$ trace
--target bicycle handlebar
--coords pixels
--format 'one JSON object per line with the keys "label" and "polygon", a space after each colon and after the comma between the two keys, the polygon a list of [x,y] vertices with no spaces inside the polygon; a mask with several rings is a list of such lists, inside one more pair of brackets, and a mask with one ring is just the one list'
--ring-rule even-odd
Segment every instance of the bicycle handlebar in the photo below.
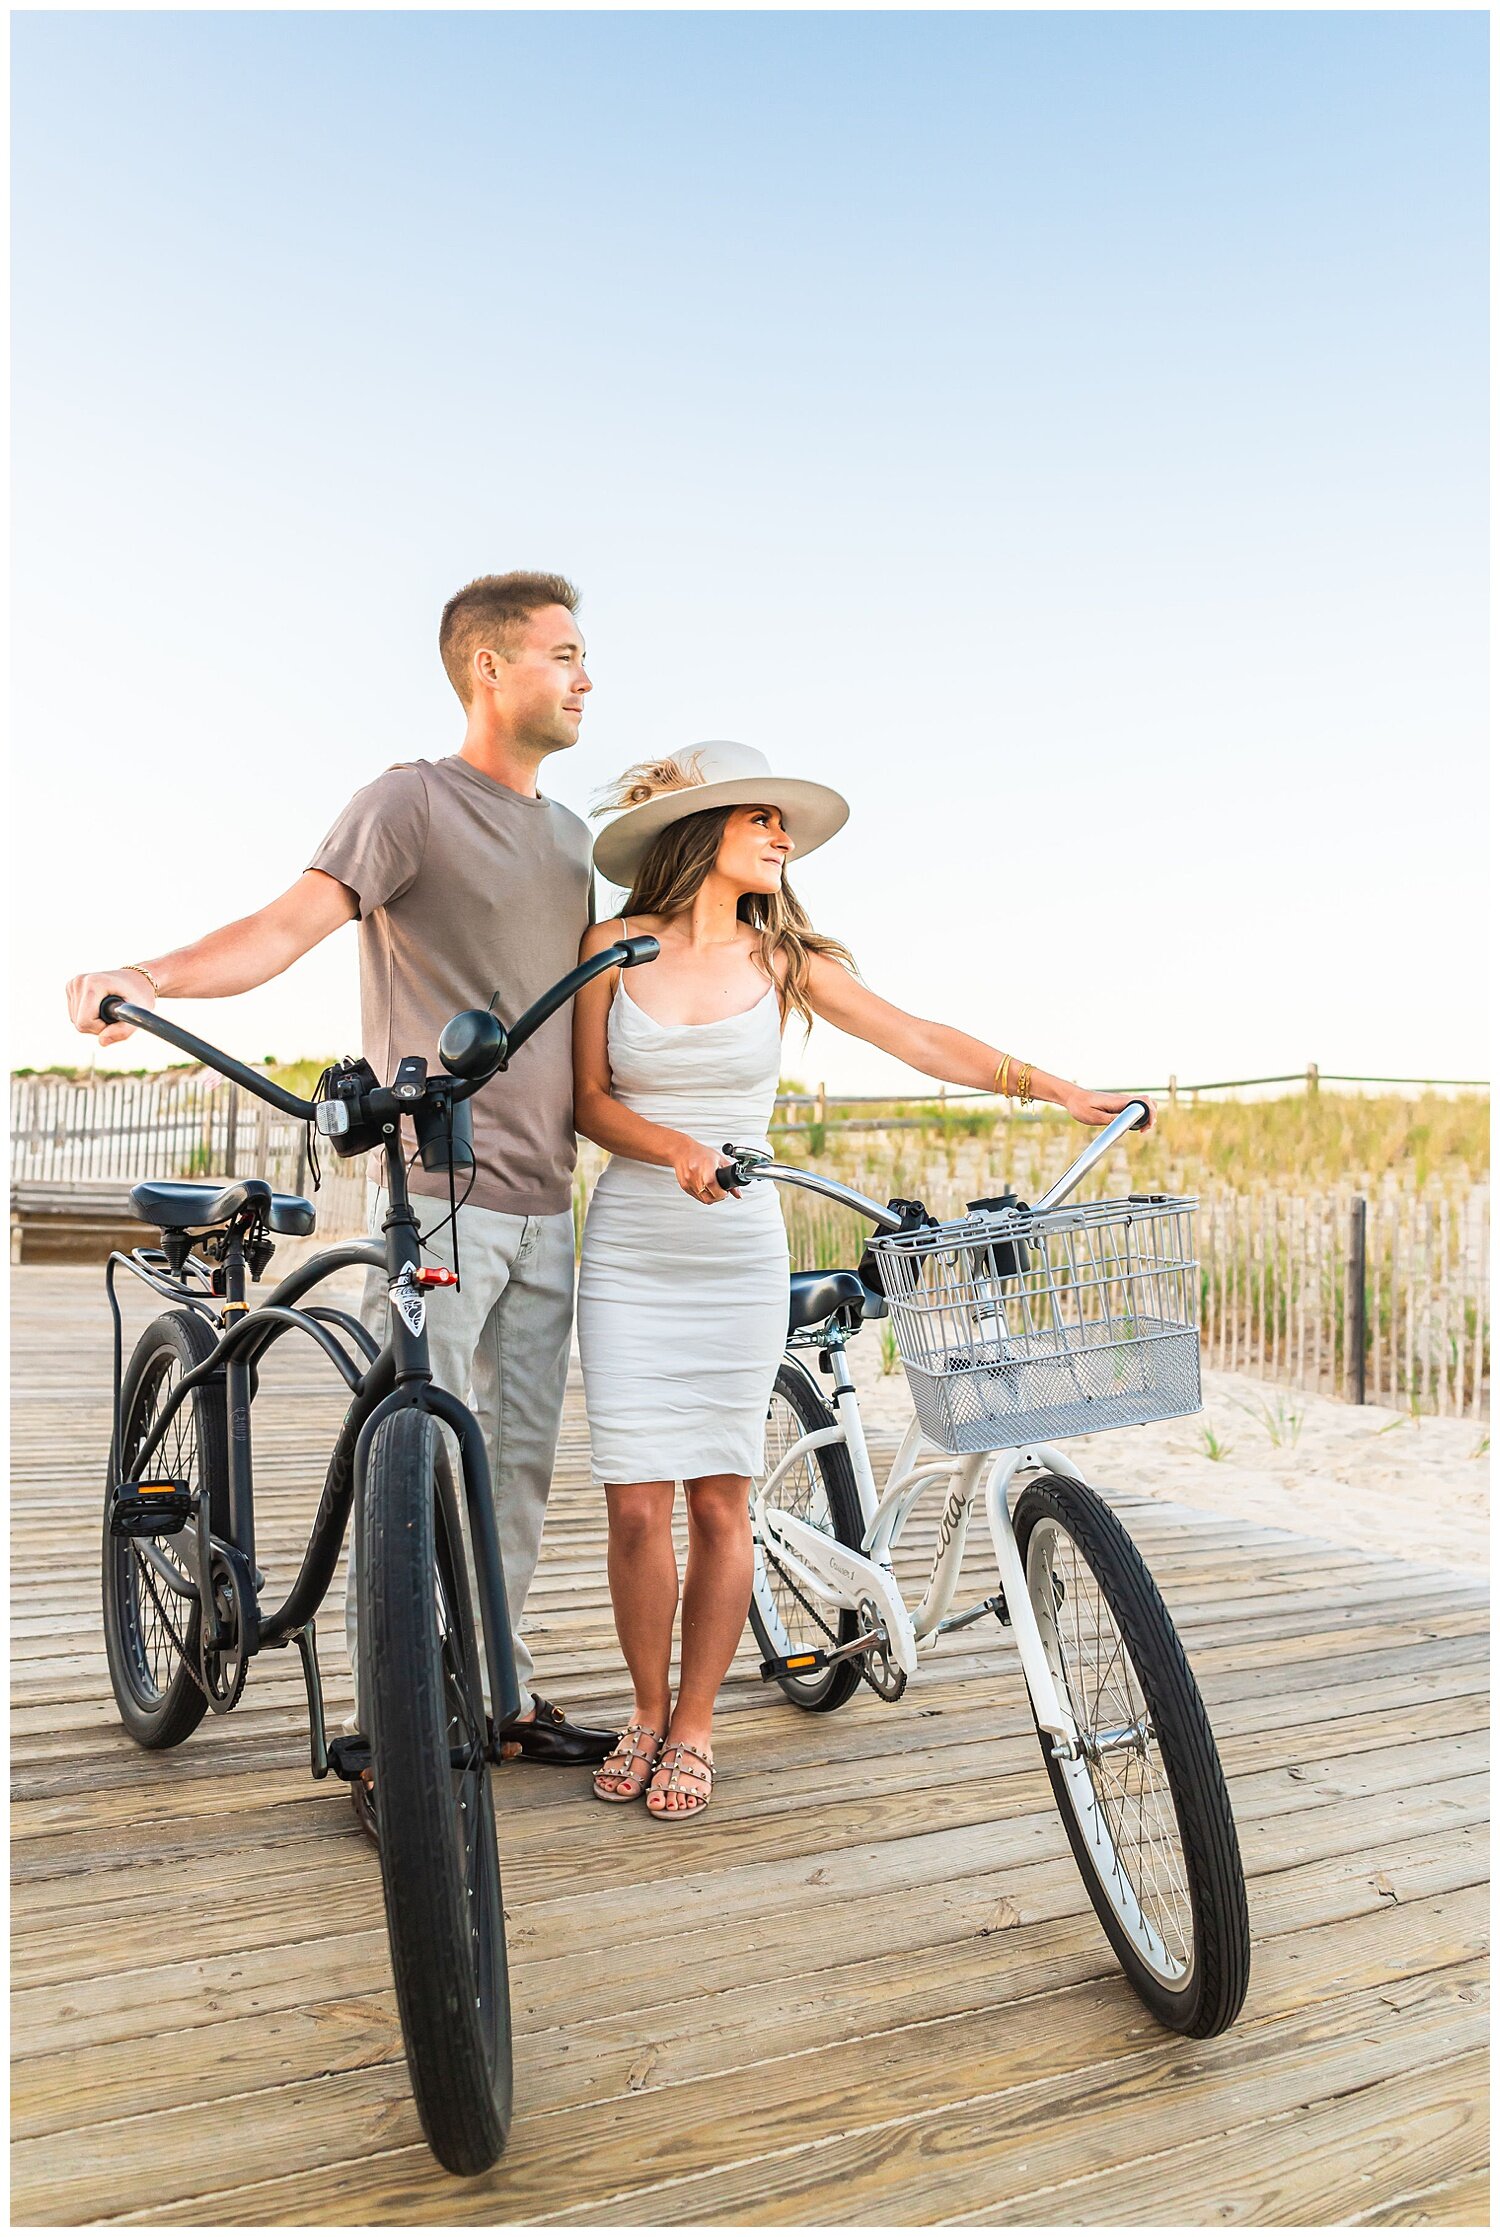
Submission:
{"label": "bicycle handlebar", "polygon": [[603,949],[567,973],[526,1010],[503,1039],[501,1057],[494,1067],[472,1081],[466,1080],[454,1088],[454,1102],[465,1100],[478,1090],[541,1025],[584,986],[611,968],[629,968],[653,960],[659,952],[659,942],[651,935],[638,935]]}
{"label": "bicycle handlebar", "polygon": [[115,995],[106,995],[101,1002],[99,1016],[107,1023],[121,1022],[160,1038],[290,1115],[309,1122],[315,1118],[316,1105],[282,1087],[184,1029],[160,1017],[154,1010],[141,1008]]}
{"label": "bicycle handlebar", "polygon": [[[99,1017],[106,1023],[123,1023],[160,1038],[288,1115],[315,1124],[319,1105],[293,1093],[152,1010],[133,1005],[116,995],[106,995],[100,1003]],[[466,1100],[498,1072],[541,1024],[591,980],[610,968],[630,968],[654,959],[660,948],[654,937],[642,935],[612,944],[566,974],[523,1014],[509,1034],[499,1030],[496,1060],[476,1078],[443,1082],[454,1103]]]}
{"label": "bicycle handlebar", "polygon": [[[881,1231],[901,1232],[907,1223],[888,1206],[825,1176],[782,1165],[764,1154],[725,1143],[722,1149],[734,1162],[716,1170],[716,1183],[725,1190],[762,1178],[787,1182],[825,1197],[871,1220]],[[1143,1099],[1132,1100],[1092,1139],[1082,1153],[1030,1209],[1037,1213],[1058,1207],[1126,1132],[1148,1123],[1150,1108]]]}
{"label": "bicycle handlebar", "polygon": [[1045,1212],[1058,1206],[1127,1132],[1148,1124],[1150,1116],[1149,1106],[1144,1100],[1138,1099],[1127,1104],[1087,1145],[1079,1156],[1031,1208],[1036,1212]]}
{"label": "bicycle handlebar", "polygon": [[[726,1189],[743,1185],[747,1180],[765,1178],[787,1182],[823,1196],[867,1218],[883,1231],[900,1232],[904,1221],[886,1205],[826,1176],[783,1165],[757,1152],[745,1152],[728,1143],[723,1146],[726,1155],[733,1154],[736,1163],[717,1169],[715,1177],[719,1186]],[[741,1160],[754,1159],[753,1167],[746,1171]]]}

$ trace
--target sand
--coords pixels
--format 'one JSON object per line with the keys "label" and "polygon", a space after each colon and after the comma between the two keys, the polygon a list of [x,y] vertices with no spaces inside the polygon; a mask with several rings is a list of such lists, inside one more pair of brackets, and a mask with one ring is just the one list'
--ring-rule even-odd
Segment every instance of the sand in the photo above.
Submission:
{"label": "sand", "polygon": [[[1411,1557],[1478,1574],[1488,1570],[1488,1421],[1411,1416],[1373,1405],[1358,1407],[1242,1375],[1203,1371],[1204,1412],[1194,1417],[1072,1441],[1083,1476],[1111,1488],[1173,1500],[1215,1514],[1297,1532],[1346,1547]],[[862,1341],[851,1347],[864,1420],[897,1430],[910,1415],[903,1376],[874,1373],[871,1352]],[[1222,1457],[1209,1457],[1210,1431]]]}

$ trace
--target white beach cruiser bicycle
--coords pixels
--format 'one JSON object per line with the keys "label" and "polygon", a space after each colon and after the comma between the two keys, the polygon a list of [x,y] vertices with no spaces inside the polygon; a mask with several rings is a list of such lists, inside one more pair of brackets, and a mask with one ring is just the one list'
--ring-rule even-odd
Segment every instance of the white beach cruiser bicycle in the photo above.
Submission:
{"label": "white beach cruiser bicycle", "polygon": [[[1249,1918],[1235,1826],[1212,1729],[1177,1633],[1138,1549],[1072,1460],[1047,1441],[1195,1413],[1201,1407],[1191,1199],[1155,1195],[1065,1206],[1082,1179],[1147,1112],[1138,1101],[1123,1109],[1033,1208],[1006,1196],[971,1204],[967,1218],[936,1224],[919,1203],[880,1204],[843,1184],[726,1143],[721,1185],[773,1179],[808,1189],[867,1217],[878,1230],[859,1269],[793,1274],[788,1346],[768,1412],[765,1472],[751,1493],[756,1559],[750,1621],[770,1679],[802,1710],[833,1711],[867,1683],[884,1701],[900,1699],[925,1644],[990,1616],[1015,1639],[1056,1803],[1092,1904],[1132,1987],[1159,2022],[1187,2036],[1212,2037],[1234,2022],[1249,1985]],[[864,1319],[889,1313],[916,1410],[880,1492],[876,1485],[845,1347]],[[892,1557],[915,1507],[929,1494],[942,1496],[935,1557],[920,1605],[907,1605]],[[999,1589],[973,1607],[951,1615],[971,1517],[981,1500],[995,1551]],[[817,1351],[832,1403],[799,1357]]]}

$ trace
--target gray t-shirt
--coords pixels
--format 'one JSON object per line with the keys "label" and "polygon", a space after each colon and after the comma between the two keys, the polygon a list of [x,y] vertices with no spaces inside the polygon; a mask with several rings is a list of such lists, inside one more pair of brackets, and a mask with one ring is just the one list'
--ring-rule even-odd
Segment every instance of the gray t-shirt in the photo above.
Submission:
{"label": "gray t-shirt", "polygon": [[[393,766],[354,796],[308,864],[351,889],[358,905],[363,1052],[385,1085],[403,1056],[424,1055],[435,1072],[441,1028],[459,1010],[486,1005],[498,989],[497,1013],[507,1025],[574,965],[590,914],[591,839],[583,820],[553,801],[520,796],[456,756]],[[552,1016],[519,1051],[512,1065],[472,1098],[475,1169],[470,1204],[529,1217],[568,1210],[575,1159],[570,1005]],[[447,1175],[427,1174],[418,1164],[409,1176],[414,1193],[447,1196]]]}

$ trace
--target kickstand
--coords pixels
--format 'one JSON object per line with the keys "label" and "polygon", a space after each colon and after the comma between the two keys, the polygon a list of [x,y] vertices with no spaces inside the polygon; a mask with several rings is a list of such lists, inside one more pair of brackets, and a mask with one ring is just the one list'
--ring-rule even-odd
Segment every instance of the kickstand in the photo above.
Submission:
{"label": "kickstand", "polygon": [[327,1777],[330,1766],[324,1707],[316,1649],[315,1622],[311,1619],[293,1635],[299,1651],[307,1695],[312,1776],[316,1781]]}

